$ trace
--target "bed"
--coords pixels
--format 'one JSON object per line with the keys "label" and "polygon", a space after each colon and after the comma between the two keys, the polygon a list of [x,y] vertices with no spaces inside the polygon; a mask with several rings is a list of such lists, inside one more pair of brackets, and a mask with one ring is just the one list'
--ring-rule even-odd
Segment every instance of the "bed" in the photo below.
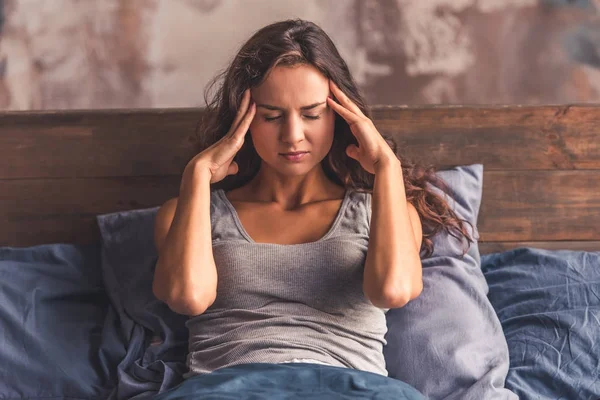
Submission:
{"label": "bed", "polygon": [[[101,269],[102,237],[97,216],[134,210],[154,209],[178,194],[181,172],[198,149],[196,128],[202,109],[179,109],[95,110],[0,112],[0,254],[2,285],[3,362],[0,359],[0,398],[46,397],[106,398],[115,394],[115,384],[122,381],[116,366],[129,356],[131,332],[138,329],[144,334],[140,347],[151,346],[154,338],[148,328],[121,319]],[[553,372],[543,372],[543,361],[511,359],[506,385],[521,398],[553,398],[592,399],[600,397],[600,346],[600,300],[600,105],[575,104],[534,106],[373,106],[373,120],[380,131],[397,139],[401,156],[444,170],[464,165],[483,164],[483,190],[477,220],[479,255],[489,288],[488,296],[500,320],[511,352],[522,340],[522,335],[511,345],[508,331],[514,328],[514,316],[504,314],[517,297],[567,294],[564,311],[571,317],[581,310],[580,320],[570,320],[569,339],[560,346],[554,345]],[[55,270],[30,268],[18,288],[12,280],[16,268],[31,267],[42,256],[29,253],[34,249],[54,263]],[[65,282],[61,274],[70,274],[69,287],[44,302],[44,309],[36,302],[44,299],[35,287],[52,285],[53,290]],[[546,281],[532,293],[533,283],[506,297],[516,278],[541,283],[540,279],[567,279],[563,286]],[[55,377],[56,357],[67,357],[74,348],[84,358],[63,358],[74,370],[66,370],[62,363],[60,385]],[[52,356],[51,347],[60,336],[68,338],[71,348]],[[531,269],[523,276],[524,261],[552,262],[552,267]],[[51,314],[53,320],[30,319],[37,308]],[[32,362],[42,363],[33,376],[23,377],[17,371],[32,371]],[[140,392],[121,391],[118,398],[141,398]],[[19,295],[24,296],[9,313],[5,305]],[[30,350],[34,354],[48,353],[48,358],[21,356]],[[155,393],[166,390],[163,380],[154,386]],[[530,375],[510,375],[527,366]],[[51,340],[39,344],[35,332]],[[555,326],[554,334],[558,340],[565,334]],[[38,343],[39,349],[27,348],[26,343]],[[162,365],[162,373],[177,373]],[[560,294],[543,289],[560,287]]]}

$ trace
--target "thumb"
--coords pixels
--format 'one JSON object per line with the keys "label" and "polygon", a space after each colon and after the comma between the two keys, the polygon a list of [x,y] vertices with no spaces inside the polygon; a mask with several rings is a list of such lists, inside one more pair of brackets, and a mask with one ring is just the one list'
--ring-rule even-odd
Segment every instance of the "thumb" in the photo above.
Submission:
{"label": "thumb", "polygon": [[228,168],[227,173],[227,175],[233,175],[238,173],[239,172],[239,168],[238,164],[234,161],[232,161]]}
{"label": "thumb", "polygon": [[358,149],[356,145],[352,144],[346,148],[346,153],[350,158],[357,159],[358,157]]}

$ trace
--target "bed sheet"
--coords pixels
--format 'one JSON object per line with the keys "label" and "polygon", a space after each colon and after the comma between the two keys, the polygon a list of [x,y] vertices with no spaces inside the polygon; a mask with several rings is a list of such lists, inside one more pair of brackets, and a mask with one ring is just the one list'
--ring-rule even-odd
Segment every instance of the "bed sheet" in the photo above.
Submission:
{"label": "bed sheet", "polygon": [[521,400],[556,399],[600,400],[600,252],[592,252],[565,250],[549,250],[527,247],[522,247],[513,250],[481,256],[482,268],[489,286],[489,298],[500,320],[509,347],[510,365],[505,386],[518,394]]}

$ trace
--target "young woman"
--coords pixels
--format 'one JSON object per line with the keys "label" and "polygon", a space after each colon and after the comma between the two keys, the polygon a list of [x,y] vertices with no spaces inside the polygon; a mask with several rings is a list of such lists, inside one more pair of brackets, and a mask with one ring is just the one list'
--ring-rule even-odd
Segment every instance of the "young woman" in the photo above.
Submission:
{"label": "young woman", "polygon": [[441,197],[428,189],[426,183],[437,179],[432,168],[425,169],[400,158],[394,142],[381,136],[370,118],[370,113],[346,65],[330,38],[314,23],[297,19],[274,23],[256,32],[243,46],[230,65],[213,83],[223,76],[222,84],[212,100],[207,99],[206,117],[200,126],[201,143],[199,152],[188,164],[181,179],[180,196],[165,202],[156,215],[155,241],[159,255],[153,284],[154,294],[176,312],[191,316],[187,323],[190,333],[187,378],[230,366],[248,363],[315,363],[371,372],[387,376],[383,352],[387,309],[404,306],[422,292],[421,251],[432,254],[431,236],[443,228],[472,242],[466,229]]}

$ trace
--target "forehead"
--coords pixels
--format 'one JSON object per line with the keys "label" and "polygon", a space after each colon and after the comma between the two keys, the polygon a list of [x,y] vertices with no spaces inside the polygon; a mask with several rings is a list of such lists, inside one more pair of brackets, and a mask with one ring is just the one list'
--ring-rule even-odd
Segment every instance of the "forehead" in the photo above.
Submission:
{"label": "forehead", "polygon": [[278,66],[272,69],[270,73],[265,80],[257,87],[251,90],[252,97],[257,102],[267,103],[271,105],[286,108],[299,108],[317,102],[321,102],[325,101],[330,92],[329,87],[329,80],[314,67],[310,65],[298,65],[293,67],[283,66]]}

